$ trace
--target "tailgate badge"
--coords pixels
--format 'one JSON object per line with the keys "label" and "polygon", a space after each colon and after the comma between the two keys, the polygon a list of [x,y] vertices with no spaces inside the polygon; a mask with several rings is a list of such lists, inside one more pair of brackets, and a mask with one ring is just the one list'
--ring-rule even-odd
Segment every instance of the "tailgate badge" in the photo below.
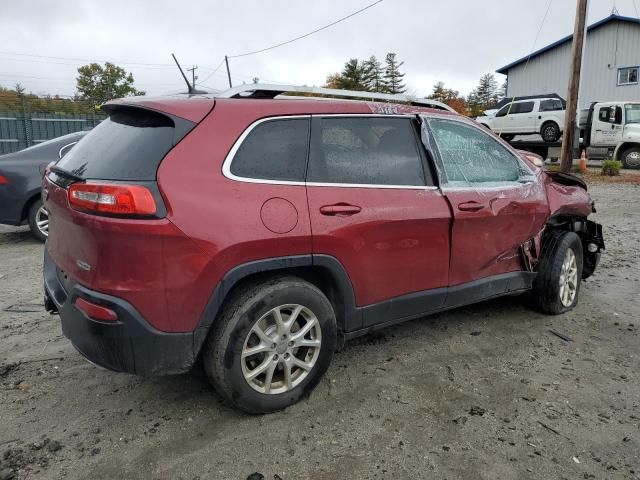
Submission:
{"label": "tailgate badge", "polygon": [[91,266],[91,265],[86,262],[79,260],[77,260],[76,263],[78,267],[86,271],[90,271],[92,267]]}

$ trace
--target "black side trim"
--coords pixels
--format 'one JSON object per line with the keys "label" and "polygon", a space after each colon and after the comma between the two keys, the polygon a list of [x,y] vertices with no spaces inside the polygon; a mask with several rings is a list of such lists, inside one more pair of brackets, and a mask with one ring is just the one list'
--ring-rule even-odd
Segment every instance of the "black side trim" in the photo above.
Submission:
{"label": "black side trim", "polygon": [[339,330],[346,331],[362,328],[362,311],[356,308],[352,284],[346,271],[340,262],[334,257],[327,255],[298,255],[300,256],[280,257],[255,261],[240,265],[229,271],[215,289],[208,302],[193,335],[193,350],[197,355],[201,348],[224,300],[233,287],[241,280],[253,274],[285,269],[291,269],[303,267],[318,267],[324,269],[331,275],[332,279],[340,294],[341,305],[336,313],[339,323]]}
{"label": "black side trim", "polygon": [[[345,332],[345,340],[349,340],[395,324],[466,305],[513,293],[530,290],[537,273],[529,272],[513,272],[485,278],[449,288],[443,288],[418,292],[393,299],[375,305],[359,308],[366,312],[365,328],[353,331]],[[444,299],[440,306],[436,306]]]}
{"label": "black side trim", "polygon": [[298,255],[300,256],[281,257],[254,261],[237,266],[225,274],[222,280],[215,288],[193,333],[193,350],[197,355],[202,346],[224,300],[233,287],[241,280],[253,274],[290,268],[303,267],[312,266],[312,255]]}

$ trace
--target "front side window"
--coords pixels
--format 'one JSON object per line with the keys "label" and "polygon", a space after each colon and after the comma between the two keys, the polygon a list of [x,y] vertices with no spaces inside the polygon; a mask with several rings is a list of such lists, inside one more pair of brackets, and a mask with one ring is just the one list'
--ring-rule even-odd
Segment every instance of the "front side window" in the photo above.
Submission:
{"label": "front side window", "polygon": [[258,124],[249,133],[235,154],[231,163],[230,173],[238,177],[267,180],[304,182],[307,158],[309,123],[309,118],[290,118],[269,120]]}
{"label": "front side window", "polygon": [[359,184],[397,186],[425,186],[425,175],[413,118],[383,117],[314,117],[307,181],[311,182],[343,184]]}
{"label": "front side window", "polygon": [[632,67],[622,68],[618,69],[618,85],[625,85],[638,84],[638,73],[639,67]]}
{"label": "front side window", "polygon": [[600,108],[598,117],[601,122],[605,122],[609,123],[610,122],[611,114],[611,108],[607,107],[604,107]]}
{"label": "front side window", "polygon": [[519,114],[529,113],[533,111],[534,106],[534,102],[521,102],[513,105],[512,113]]}
{"label": "front side window", "polygon": [[472,126],[456,121],[432,118],[429,122],[437,148],[440,154],[444,170],[442,181],[450,187],[465,187],[470,186],[483,187],[500,186],[507,182],[517,182],[523,178],[532,176],[531,171],[510,151],[488,134]]}

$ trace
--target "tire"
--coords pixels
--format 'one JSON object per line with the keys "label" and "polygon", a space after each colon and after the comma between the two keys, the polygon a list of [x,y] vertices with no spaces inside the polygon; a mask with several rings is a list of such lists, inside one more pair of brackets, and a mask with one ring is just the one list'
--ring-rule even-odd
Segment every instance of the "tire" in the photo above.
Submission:
{"label": "tire", "polygon": [[515,135],[511,134],[504,134],[500,135],[502,139],[503,139],[508,142],[512,141],[515,137]]}
{"label": "tire", "polygon": [[[315,286],[296,277],[279,277],[251,283],[239,288],[225,304],[209,335],[203,350],[203,362],[208,376],[215,389],[227,403],[251,414],[263,414],[281,410],[297,402],[312,391],[328,368],[336,346],[336,320],[333,308],[326,296]],[[295,339],[296,333],[305,329],[309,324],[311,329],[300,338]],[[277,326],[275,309],[281,313],[281,329]],[[289,331],[285,326],[297,312]],[[296,361],[305,362],[309,369],[302,369]],[[292,346],[295,341],[298,345],[301,341],[313,346]],[[246,355],[253,348],[257,353]],[[265,335],[271,344],[266,344]],[[287,370],[290,383],[287,385]],[[268,382],[270,371],[272,382]]]}
{"label": "tire", "polygon": [[[571,310],[577,304],[581,282],[583,263],[583,250],[580,238],[574,232],[552,231],[545,237],[538,268],[538,273],[534,282],[532,294],[535,306],[544,313],[556,315]],[[571,257],[573,257],[573,271],[566,269],[567,263],[571,264]],[[565,281],[569,275],[569,282],[565,283]],[[569,288],[569,296],[565,293]]]}
{"label": "tire", "polygon": [[32,235],[38,240],[42,242],[45,242],[48,236],[48,214],[44,208],[41,199],[38,199],[30,206],[28,214],[28,221]]}
{"label": "tire", "polygon": [[631,169],[640,169],[640,147],[636,147],[632,147],[627,149],[622,153],[621,158],[622,163],[624,168]]}
{"label": "tire", "polygon": [[556,123],[552,122],[546,122],[541,128],[540,134],[545,142],[556,142],[560,137],[560,128]]}

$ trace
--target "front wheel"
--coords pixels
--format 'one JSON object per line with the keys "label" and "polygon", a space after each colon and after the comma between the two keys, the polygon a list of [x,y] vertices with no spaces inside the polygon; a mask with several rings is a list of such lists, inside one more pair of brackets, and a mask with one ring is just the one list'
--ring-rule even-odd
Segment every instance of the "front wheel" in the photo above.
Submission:
{"label": "front wheel", "polygon": [[39,198],[30,207],[28,215],[28,221],[31,232],[35,238],[43,242],[45,242],[48,236],[49,214]]}
{"label": "front wheel", "polygon": [[537,307],[545,313],[552,314],[560,314],[572,309],[577,304],[583,269],[583,252],[581,240],[574,232],[551,231],[544,240],[544,244],[538,266],[538,273],[534,282],[533,297]]}
{"label": "front wheel", "polygon": [[210,380],[220,395],[230,404],[248,413],[259,414],[281,410],[297,402],[317,385],[329,365],[336,346],[336,319],[331,303],[317,287],[296,277],[281,277],[247,285],[237,290],[223,308],[206,343],[203,354],[204,365]]}
{"label": "front wheel", "polygon": [[640,169],[640,147],[631,147],[623,152],[621,157],[624,168],[631,169]]}
{"label": "front wheel", "polygon": [[552,122],[548,122],[543,125],[541,129],[541,135],[544,141],[549,143],[556,142],[560,137],[560,130],[558,125]]}

